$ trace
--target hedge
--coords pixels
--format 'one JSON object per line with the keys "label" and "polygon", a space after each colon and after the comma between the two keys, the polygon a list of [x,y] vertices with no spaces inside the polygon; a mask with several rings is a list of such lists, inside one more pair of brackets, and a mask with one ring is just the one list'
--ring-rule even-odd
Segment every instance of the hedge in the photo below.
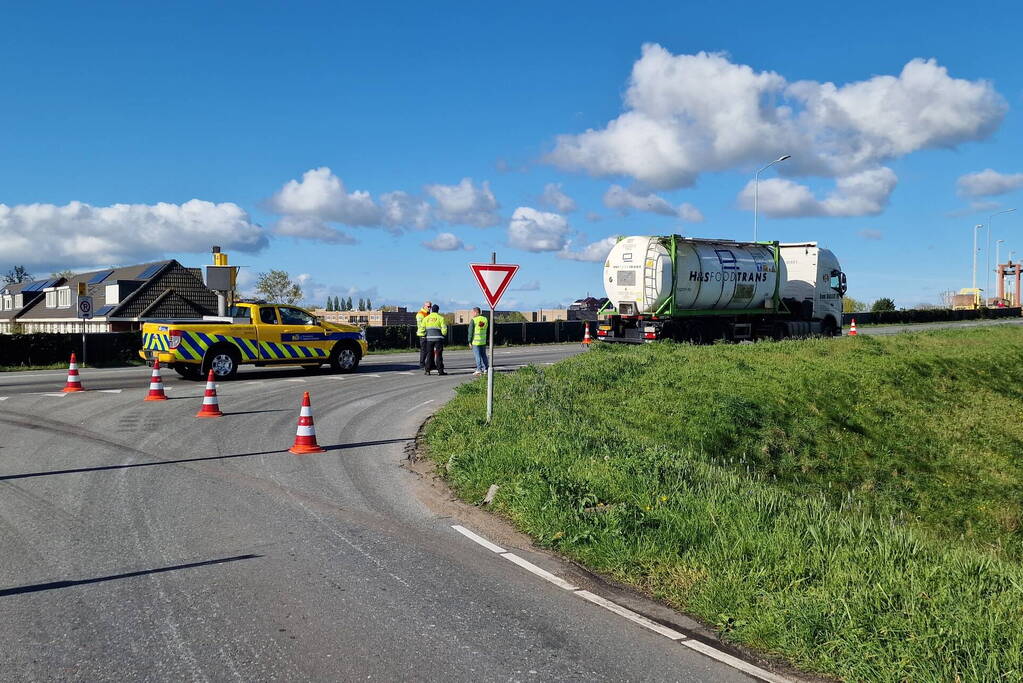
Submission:
{"label": "hedge", "polygon": [[935,322],[955,321],[1012,317],[1020,317],[1022,308],[984,308],[973,310],[930,309],[912,309],[895,311],[877,312],[843,313],[843,325],[848,325],[854,318],[859,325],[868,324],[893,324]]}
{"label": "hedge", "polygon": [[[31,334],[0,334],[0,366],[36,366],[66,363],[73,351],[82,360],[82,334],[35,333]],[[118,364],[133,360],[139,360],[138,352],[142,347],[141,332],[118,332],[114,333],[87,333],[86,338],[86,360],[91,364]]]}

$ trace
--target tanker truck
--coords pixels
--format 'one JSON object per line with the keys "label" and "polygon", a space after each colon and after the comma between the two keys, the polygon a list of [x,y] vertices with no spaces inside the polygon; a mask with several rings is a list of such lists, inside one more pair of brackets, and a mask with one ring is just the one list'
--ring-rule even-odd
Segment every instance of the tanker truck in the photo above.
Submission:
{"label": "tanker truck", "polygon": [[644,343],[664,339],[706,344],[717,339],[739,341],[841,334],[842,298],[846,291],[846,278],[835,255],[816,243],[742,242],[712,239],[698,239],[674,235],[621,237],[606,258],[603,274],[608,302],[601,311],[597,326],[597,338],[607,342]]}

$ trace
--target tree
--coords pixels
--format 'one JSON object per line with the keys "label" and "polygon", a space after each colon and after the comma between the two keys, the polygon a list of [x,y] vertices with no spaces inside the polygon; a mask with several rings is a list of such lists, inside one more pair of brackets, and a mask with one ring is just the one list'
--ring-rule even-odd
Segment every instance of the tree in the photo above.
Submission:
{"label": "tree", "polygon": [[368,297],[366,300],[366,310],[369,311],[373,310],[371,301]]}
{"label": "tree", "polygon": [[495,315],[495,322],[501,323],[502,322],[527,322],[525,316],[520,312],[508,312]]}
{"label": "tree", "polygon": [[888,312],[897,310],[895,303],[891,298],[883,297],[876,300],[871,307],[871,312]]}
{"label": "tree", "polygon": [[333,298],[333,309],[334,311],[338,311],[342,310],[341,305],[339,301],[339,298],[335,295]]}
{"label": "tree", "polygon": [[349,311],[353,310],[353,304],[352,297],[348,295],[346,302],[344,311],[345,310]]}
{"label": "tree", "polygon": [[364,299],[360,297],[358,301],[358,310],[360,311],[364,311],[365,309],[365,303]]}
{"label": "tree", "polygon": [[75,274],[72,270],[63,270],[58,272],[53,272],[50,277],[55,279],[58,278],[68,279],[72,278]]}
{"label": "tree", "polygon": [[5,284],[17,284],[21,282],[30,281],[35,278],[21,265],[17,265],[6,273],[3,277]]}
{"label": "tree", "polygon": [[291,281],[289,274],[285,271],[277,270],[269,270],[271,271],[258,273],[256,283],[255,290],[258,294],[262,294],[270,303],[278,303],[293,304],[302,299],[303,295],[301,287],[298,283]]}
{"label": "tree", "polygon": [[326,302],[326,306],[325,304],[324,310],[329,311],[327,312],[333,311],[332,302],[332,300],[330,296],[328,296]]}
{"label": "tree", "polygon": [[850,297],[843,297],[843,313],[855,313],[867,311],[867,304],[863,302]]}

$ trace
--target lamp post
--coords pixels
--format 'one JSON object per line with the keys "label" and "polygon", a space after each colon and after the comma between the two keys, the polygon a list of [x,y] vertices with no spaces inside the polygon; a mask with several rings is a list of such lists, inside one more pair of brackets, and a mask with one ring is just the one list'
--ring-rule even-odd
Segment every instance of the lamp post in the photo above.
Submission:
{"label": "lamp post", "polygon": [[991,224],[995,216],[1015,211],[1015,208],[1011,208],[989,215],[989,220],[987,226],[986,245],[986,269],[987,273],[986,282],[986,287],[985,291],[987,296],[990,291],[990,276],[991,272],[990,255],[990,246]]}
{"label": "lamp post", "polygon": [[758,195],[759,177],[760,173],[777,163],[790,159],[791,155],[784,155],[756,171],[755,178],[754,209],[754,226],[753,241],[756,242],[758,233]]}
{"label": "lamp post", "polygon": [[973,236],[973,267],[972,288],[976,290],[976,285],[977,255],[978,251],[977,246],[977,234],[979,230],[984,228],[983,224],[974,225]]}

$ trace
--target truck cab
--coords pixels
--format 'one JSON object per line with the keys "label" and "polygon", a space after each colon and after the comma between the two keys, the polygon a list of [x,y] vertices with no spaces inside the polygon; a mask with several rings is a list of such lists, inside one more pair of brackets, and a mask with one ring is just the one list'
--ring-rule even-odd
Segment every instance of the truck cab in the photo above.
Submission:
{"label": "truck cab", "polygon": [[223,379],[234,375],[240,365],[249,364],[259,367],[283,365],[297,365],[312,371],[327,363],[336,372],[354,372],[368,349],[364,334],[358,327],[326,322],[297,306],[256,301],[238,301],[230,307],[228,316],[207,316],[197,319],[184,319],[148,322],[143,327],[143,348],[139,354],[150,366],[157,359],[186,378],[202,378],[212,369],[216,377]]}

